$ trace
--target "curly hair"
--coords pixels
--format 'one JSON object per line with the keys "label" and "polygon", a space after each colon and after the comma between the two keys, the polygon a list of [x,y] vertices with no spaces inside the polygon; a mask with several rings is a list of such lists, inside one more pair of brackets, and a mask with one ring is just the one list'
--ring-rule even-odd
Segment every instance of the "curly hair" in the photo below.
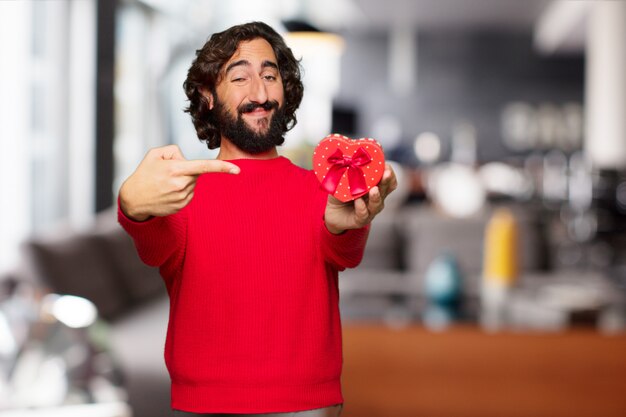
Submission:
{"label": "curly hair", "polygon": [[189,101],[189,106],[183,110],[190,113],[199,139],[207,142],[208,149],[214,149],[220,147],[221,137],[220,126],[216,123],[217,117],[209,107],[209,101],[202,95],[202,90],[210,92],[215,96],[217,84],[220,80],[220,72],[227,61],[234,55],[240,42],[261,38],[265,39],[271,46],[276,56],[278,66],[283,83],[285,101],[284,106],[284,117],[282,123],[283,134],[294,127],[297,122],[295,113],[301,102],[304,88],[301,79],[300,63],[294,56],[282,37],[273,28],[262,22],[252,22],[234,26],[222,32],[213,34],[202,48],[196,51],[196,57],[192,63],[183,86]]}

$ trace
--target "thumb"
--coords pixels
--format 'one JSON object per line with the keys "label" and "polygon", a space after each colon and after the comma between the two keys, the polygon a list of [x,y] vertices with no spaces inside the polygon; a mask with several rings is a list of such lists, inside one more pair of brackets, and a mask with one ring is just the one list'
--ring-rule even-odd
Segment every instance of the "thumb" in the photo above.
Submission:
{"label": "thumb", "polygon": [[236,165],[232,163],[220,160],[189,160],[189,161],[180,161],[180,169],[179,173],[182,175],[198,175],[206,173],[224,173],[237,174],[240,172],[240,168]]}
{"label": "thumb", "polygon": [[166,160],[184,160],[186,159],[177,145],[168,145],[164,146],[151,149],[148,153],[149,156],[159,159]]}

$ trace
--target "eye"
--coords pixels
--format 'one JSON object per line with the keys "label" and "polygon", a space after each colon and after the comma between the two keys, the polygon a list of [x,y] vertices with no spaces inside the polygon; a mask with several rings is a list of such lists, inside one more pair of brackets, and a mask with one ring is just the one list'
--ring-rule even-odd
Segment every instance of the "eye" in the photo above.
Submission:
{"label": "eye", "polygon": [[263,77],[265,80],[272,81],[276,81],[277,77],[273,75],[266,75]]}
{"label": "eye", "polygon": [[237,83],[240,84],[245,82],[246,80],[247,82],[247,77],[245,76],[234,76],[231,78],[231,82],[233,83]]}

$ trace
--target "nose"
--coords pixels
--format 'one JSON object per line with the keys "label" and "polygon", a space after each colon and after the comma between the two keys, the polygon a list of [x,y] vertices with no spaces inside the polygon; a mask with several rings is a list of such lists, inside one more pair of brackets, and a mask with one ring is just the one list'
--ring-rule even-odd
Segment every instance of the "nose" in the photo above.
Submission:
{"label": "nose", "polygon": [[250,86],[249,99],[252,102],[261,103],[259,104],[265,103],[268,99],[267,89],[264,81],[260,77],[256,77],[253,81]]}

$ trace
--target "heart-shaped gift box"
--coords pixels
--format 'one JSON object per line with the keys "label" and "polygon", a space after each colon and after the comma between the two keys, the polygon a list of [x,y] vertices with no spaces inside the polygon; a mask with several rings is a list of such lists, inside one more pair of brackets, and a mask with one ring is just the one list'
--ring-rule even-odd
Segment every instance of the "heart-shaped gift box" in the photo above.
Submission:
{"label": "heart-shaped gift box", "polygon": [[369,138],[353,139],[337,134],[331,134],[325,138],[317,145],[313,154],[313,169],[323,188],[342,202],[354,200],[368,193],[370,189],[379,183],[384,172],[385,162],[382,146],[376,140]]}

